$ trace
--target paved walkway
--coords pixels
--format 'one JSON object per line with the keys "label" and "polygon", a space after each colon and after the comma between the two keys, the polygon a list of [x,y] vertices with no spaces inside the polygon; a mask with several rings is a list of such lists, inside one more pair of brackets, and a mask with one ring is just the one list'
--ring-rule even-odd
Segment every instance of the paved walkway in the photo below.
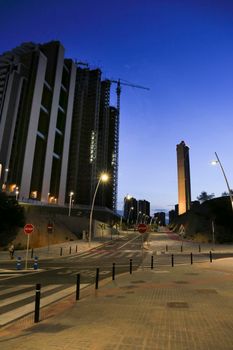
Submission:
{"label": "paved walkway", "polygon": [[0,349],[5,350],[42,350],[60,350],[64,349],[75,350],[137,350],[141,349],[152,350],[209,350],[233,350],[233,258],[206,263],[183,266],[139,270],[131,275],[129,273],[116,277],[115,281],[110,280],[101,282],[97,292],[92,286],[81,292],[80,301],[74,302],[74,295],[54,306],[50,312],[51,318],[43,319],[36,325],[31,324],[26,320],[14,324],[0,331]]}

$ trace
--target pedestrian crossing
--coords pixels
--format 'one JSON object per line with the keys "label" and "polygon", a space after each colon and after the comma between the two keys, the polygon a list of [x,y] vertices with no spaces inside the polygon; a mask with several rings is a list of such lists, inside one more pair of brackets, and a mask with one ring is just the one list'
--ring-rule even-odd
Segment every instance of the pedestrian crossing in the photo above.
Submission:
{"label": "pedestrian crossing", "polygon": [[[0,287],[0,327],[7,325],[9,323],[29,314],[34,312],[35,306],[35,285],[31,284],[24,284],[24,285]],[[42,308],[49,305],[54,302],[58,301],[74,293],[76,289],[76,285],[67,285],[65,288],[63,284],[50,284],[52,285],[42,286],[41,289],[41,294],[40,307]],[[80,285],[80,289],[82,289],[89,285],[84,283]]]}
{"label": "pedestrian crossing", "polygon": [[[141,249],[135,250],[136,249],[130,250],[119,251],[117,250],[109,250],[105,249],[107,250],[102,250],[88,251],[79,255],[78,258],[86,259],[91,260],[96,260],[99,258],[108,258],[127,259],[135,257],[135,258],[140,257],[141,257],[142,252]],[[69,260],[77,259],[77,256],[73,256],[66,258]]]}

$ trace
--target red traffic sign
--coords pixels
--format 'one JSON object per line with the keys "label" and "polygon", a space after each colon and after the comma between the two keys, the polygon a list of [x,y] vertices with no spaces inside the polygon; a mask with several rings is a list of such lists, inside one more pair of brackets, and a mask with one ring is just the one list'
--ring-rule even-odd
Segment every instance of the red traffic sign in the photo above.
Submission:
{"label": "red traffic sign", "polygon": [[141,233],[145,233],[147,230],[147,225],[142,223],[138,225],[138,231]]}
{"label": "red traffic sign", "polygon": [[34,228],[33,224],[26,224],[24,227],[24,232],[25,234],[29,234],[33,233],[34,229]]}

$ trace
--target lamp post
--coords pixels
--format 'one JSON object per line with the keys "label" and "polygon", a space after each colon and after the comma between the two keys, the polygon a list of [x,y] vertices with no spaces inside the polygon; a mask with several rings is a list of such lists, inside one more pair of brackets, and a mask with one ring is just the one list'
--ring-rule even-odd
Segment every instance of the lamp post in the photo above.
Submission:
{"label": "lamp post", "polygon": [[137,216],[136,225],[138,225],[139,217],[140,216],[142,212],[140,211],[139,211]]}
{"label": "lamp post", "polygon": [[134,211],[134,207],[130,207],[129,213],[128,214],[127,225],[129,225],[130,214],[133,209]]}
{"label": "lamp post", "polygon": [[69,210],[68,215],[69,217],[71,213],[72,199],[72,198],[74,194],[75,193],[71,191],[69,195],[69,199],[70,197],[69,202]]}
{"label": "lamp post", "polygon": [[19,192],[19,187],[16,187],[16,189],[15,193],[16,197],[15,196],[17,202],[18,198]]}
{"label": "lamp post", "polygon": [[[128,194],[127,194],[125,198],[124,196],[124,206],[123,210],[124,212],[123,216],[126,217],[124,216],[125,212],[126,208],[125,209],[126,201],[127,201],[131,200],[132,196]],[[122,221],[123,217],[121,215],[121,218],[120,225],[122,231]]]}
{"label": "lamp post", "polygon": [[91,246],[91,242],[92,226],[92,220],[94,205],[96,196],[99,186],[102,180],[102,182],[107,182],[109,178],[108,174],[104,173],[103,172],[100,176],[97,184],[96,187],[93,197],[91,208],[90,214],[89,229],[89,247]]}
{"label": "lamp post", "polygon": [[215,151],[215,155],[217,159],[217,160],[212,161],[212,165],[216,165],[218,162],[220,166],[225,180],[228,190],[230,199],[231,201],[232,211],[233,209],[233,198],[231,190],[226,176],[225,172],[218,156],[216,152]]}

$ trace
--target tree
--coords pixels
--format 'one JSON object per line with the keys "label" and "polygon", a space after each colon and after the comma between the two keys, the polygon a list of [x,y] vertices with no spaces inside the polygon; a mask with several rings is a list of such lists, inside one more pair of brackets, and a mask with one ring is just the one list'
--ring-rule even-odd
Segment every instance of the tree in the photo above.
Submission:
{"label": "tree", "polygon": [[14,239],[17,233],[19,227],[23,227],[25,223],[25,221],[24,208],[18,204],[18,200],[17,202],[14,196],[9,196],[4,192],[0,192],[0,235],[1,245],[7,244],[8,243],[13,239]]}
{"label": "tree", "polygon": [[202,191],[201,194],[196,198],[202,203],[207,200],[209,200],[215,197],[214,193],[210,194],[206,194],[208,193],[206,191]]}
{"label": "tree", "polygon": [[[229,196],[229,192],[224,191],[221,196],[224,197],[225,196]],[[232,189],[230,190],[231,194],[233,194],[233,190]]]}

